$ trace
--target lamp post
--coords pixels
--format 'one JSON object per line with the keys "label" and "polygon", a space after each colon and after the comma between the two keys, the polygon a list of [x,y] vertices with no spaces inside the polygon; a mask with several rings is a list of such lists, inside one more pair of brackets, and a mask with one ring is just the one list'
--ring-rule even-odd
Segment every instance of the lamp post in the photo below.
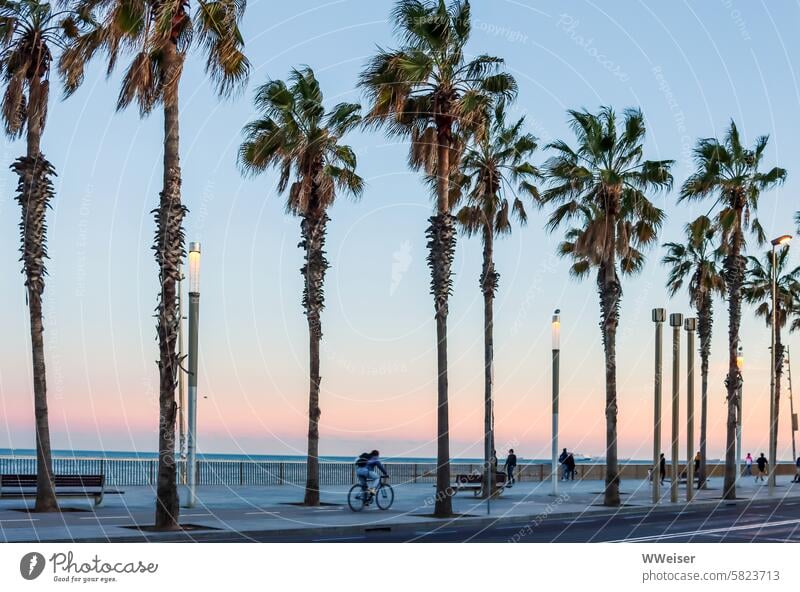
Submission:
{"label": "lamp post", "polygon": [[[185,379],[183,370],[179,368],[178,375],[178,409],[179,443],[178,448],[181,471],[179,475],[179,483],[186,483],[186,424],[185,415],[186,411],[185,390]],[[178,359],[181,360],[184,354],[183,303],[182,288],[183,278],[183,266],[181,266],[181,270],[178,282],[178,314],[179,318],[178,333]]]}
{"label": "lamp post", "polygon": [[744,359],[741,345],[739,345],[737,354],[736,363],[739,370],[740,378],[738,389],[739,410],[737,420],[736,444],[737,450],[737,465],[738,469],[737,480],[743,475],[742,465],[743,461],[742,438],[743,397],[743,379],[741,379],[741,374],[744,367]]}
{"label": "lamp post", "polygon": [[776,246],[788,244],[792,239],[791,235],[783,235],[771,240],[772,274],[771,282],[772,292],[771,336],[770,395],[769,465],[768,486],[770,495],[774,495],[776,467],[778,419],[776,411],[776,364],[777,357],[776,346],[777,324],[777,281]]}
{"label": "lamp post", "polygon": [[671,477],[671,493],[670,497],[672,503],[678,503],[679,465],[679,417],[680,365],[680,331],[683,324],[683,315],[679,313],[674,313],[670,315],[670,325],[673,329],[673,347],[672,404]]}
{"label": "lamp post", "polygon": [[792,448],[792,460],[796,461],[797,456],[796,449],[795,433],[798,427],[797,416],[794,411],[793,404],[793,395],[791,375],[791,367],[789,351],[789,347],[787,345],[786,350],[785,362],[787,369],[787,375],[790,406],[791,424]]}
{"label": "lamp post", "polygon": [[695,333],[697,326],[697,318],[687,318],[684,322],[684,328],[687,333],[687,449],[687,459],[686,472],[687,476],[686,497],[687,502],[691,501],[693,497],[694,460],[694,365]]}
{"label": "lamp post", "polygon": [[189,248],[189,314],[188,355],[188,424],[187,459],[188,469],[187,473],[188,481],[188,492],[187,507],[192,508],[196,506],[196,483],[197,479],[196,448],[197,375],[198,361],[198,324],[200,289],[199,284],[201,247],[199,242],[192,242]]}
{"label": "lamp post", "polygon": [[560,323],[560,309],[556,309],[553,314],[551,326],[552,346],[552,433],[551,456],[551,465],[552,495],[558,495],[558,439],[559,389]]}
{"label": "lamp post", "polygon": [[652,319],[655,325],[655,365],[654,388],[654,422],[652,478],[652,501],[654,505],[660,503],[660,467],[661,433],[662,389],[662,360],[663,324],[665,320],[665,308],[653,308],[652,313]]}

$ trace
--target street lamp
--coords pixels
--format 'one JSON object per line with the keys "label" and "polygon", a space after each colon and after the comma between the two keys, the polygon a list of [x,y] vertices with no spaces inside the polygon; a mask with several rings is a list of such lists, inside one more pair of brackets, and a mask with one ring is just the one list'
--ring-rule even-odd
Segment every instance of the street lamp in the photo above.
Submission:
{"label": "street lamp", "polygon": [[196,429],[197,379],[198,357],[198,324],[200,289],[200,265],[201,247],[199,242],[191,242],[189,249],[189,322],[188,349],[188,440],[187,444],[188,482],[188,494],[187,507],[192,508],[196,506],[196,496],[197,467],[196,460]]}
{"label": "street lamp", "polygon": [[743,472],[742,467],[743,460],[742,439],[743,396],[743,379],[741,375],[744,367],[744,359],[741,345],[739,345],[737,354],[736,363],[740,376],[738,388],[738,397],[739,405],[737,423],[736,441],[737,453],[737,462],[738,472],[737,479],[742,476]]}
{"label": "street lamp", "polygon": [[665,320],[665,308],[653,308],[652,313],[652,319],[655,325],[655,365],[654,388],[654,422],[652,478],[652,501],[654,505],[660,503],[660,468],[661,434],[662,388],[662,346],[663,324]]}
{"label": "street lamp", "polygon": [[687,458],[686,472],[687,476],[686,497],[687,502],[691,501],[693,497],[694,462],[693,463],[694,454],[694,346],[695,333],[697,326],[697,318],[687,318],[684,322],[684,328],[687,333]]}
{"label": "street lamp", "polygon": [[670,325],[673,329],[673,356],[672,397],[672,431],[671,452],[672,456],[671,463],[671,472],[672,476],[671,485],[671,503],[678,503],[679,465],[679,424],[680,358],[680,331],[683,324],[683,315],[679,313],[674,313],[670,315]]}
{"label": "street lamp", "polygon": [[560,309],[556,309],[553,314],[551,325],[552,347],[552,434],[551,457],[551,467],[552,493],[555,497],[558,493],[558,425],[559,403],[559,367],[560,345]]}
{"label": "street lamp", "polygon": [[777,278],[776,247],[786,245],[791,241],[792,235],[783,235],[771,240],[772,274],[772,310],[771,329],[770,402],[770,410],[769,471],[768,479],[769,495],[774,494],[775,484],[775,473],[777,458],[777,440],[778,420],[776,412],[776,365],[777,303]]}

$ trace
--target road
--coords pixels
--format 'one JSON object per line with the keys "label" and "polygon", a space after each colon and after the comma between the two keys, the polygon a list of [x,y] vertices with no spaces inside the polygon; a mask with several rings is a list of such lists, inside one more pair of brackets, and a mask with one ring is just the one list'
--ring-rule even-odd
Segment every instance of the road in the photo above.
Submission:
{"label": "road", "polygon": [[800,542],[800,501],[759,501],[752,504],[720,504],[713,509],[705,508],[681,513],[665,511],[620,514],[613,516],[590,516],[566,519],[551,518],[534,525],[520,520],[502,522],[492,526],[457,525],[451,522],[434,529],[393,531],[387,529],[368,533],[276,535],[268,531],[239,533],[233,532],[198,532],[170,535],[170,541],[219,542],[482,542],[736,542]]}

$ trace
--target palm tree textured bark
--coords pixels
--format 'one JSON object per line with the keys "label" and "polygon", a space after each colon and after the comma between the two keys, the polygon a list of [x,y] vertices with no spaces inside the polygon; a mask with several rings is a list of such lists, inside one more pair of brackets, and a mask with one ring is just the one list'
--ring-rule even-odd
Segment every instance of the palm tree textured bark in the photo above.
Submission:
{"label": "palm tree textured bark", "polygon": [[176,346],[179,320],[177,301],[177,287],[184,250],[183,219],[187,211],[181,202],[181,176],[179,156],[179,119],[178,86],[183,59],[174,43],[166,43],[164,57],[165,74],[168,80],[164,100],[164,184],[158,208],[155,212],[156,236],[154,247],[156,260],[158,264],[161,289],[157,313],[157,331],[159,347],[159,454],[155,527],[166,530],[178,528],[180,507],[177,487],[175,454],[175,427],[177,408],[175,393],[179,363]]}

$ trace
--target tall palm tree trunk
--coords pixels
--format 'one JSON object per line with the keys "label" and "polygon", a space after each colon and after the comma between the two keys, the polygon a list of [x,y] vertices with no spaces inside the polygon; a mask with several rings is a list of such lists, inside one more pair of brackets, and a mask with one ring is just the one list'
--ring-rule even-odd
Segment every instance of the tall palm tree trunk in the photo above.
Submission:
{"label": "tall palm tree trunk", "polygon": [[178,87],[183,59],[174,43],[168,43],[164,53],[165,71],[168,79],[164,100],[164,168],[163,189],[160,194],[159,207],[155,210],[156,232],[154,251],[159,268],[160,298],[157,308],[157,330],[159,346],[159,412],[159,454],[155,527],[162,530],[177,529],[180,510],[176,476],[175,447],[175,427],[177,407],[175,396],[179,363],[176,348],[179,322],[177,299],[177,282],[180,276],[180,268],[184,253],[183,218],[187,210],[181,203],[181,174],[179,158],[179,118]]}
{"label": "tall palm tree trunk", "polygon": [[[743,242],[742,231],[738,227],[733,232],[730,253],[725,257],[724,268],[725,278],[728,292],[729,326],[728,336],[729,340],[729,364],[727,376],[725,380],[728,408],[727,417],[725,465],[723,492],[723,499],[736,499],[736,474],[737,470],[736,447],[736,436],[738,419],[741,412],[739,393],[741,377],[737,363],[737,358],[741,317],[741,293],[744,276],[745,260],[740,254]],[[737,220],[741,221],[741,211],[737,216]]]}
{"label": "tall palm tree trunk", "polygon": [[46,248],[46,213],[49,202],[54,196],[53,187],[50,177],[55,175],[54,169],[41,153],[40,148],[46,93],[39,78],[35,76],[30,81],[29,109],[27,125],[27,154],[13,163],[11,168],[19,176],[17,200],[21,209],[20,238],[29,312],[33,377],[37,471],[37,487],[35,512],[59,511],[52,480],[52,459],[49,428],[43,331],[42,298],[44,287]]}
{"label": "tall palm tree trunk", "polygon": [[487,497],[491,490],[490,474],[495,468],[493,461],[495,448],[494,435],[493,408],[493,301],[498,286],[499,276],[495,271],[493,259],[493,228],[488,223],[484,229],[483,244],[483,268],[481,276],[481,287],[484,299],[484,382],[485,386],[484,395],[484,452],[485,462],[483,496]]}
{"label": "tall palm tree trunk", "polygon": [[309,330],[309,410],[307,474],[304,504],[310,506],[318,506],[320,502],[319,457],[319,421],[321,414],[319,403],[321,377],[320,377],[321,312],[324,306],[324,275],[329,266],[325,256],[324,249],[326,226],[329,219],[323,210],[312,209],[303,218],[301,225],[302,242],[300,246],[304,248],[306,262],[301,271],[305,279],[303,302],[305,308]]}
{"label": "tall palm tree trunk", "polygon": [[698,329],[700,340],[701,372],[701,399],[700,450],[701,459],[698,479],[699,487],[707,488],[707,466],[706,462],[707,456],[708,377],[713,317],[712,303],[710,297],[706,296],[698,309]]}
{"label": "tall palm tree trunk", "polygon": [[612,257],[611,263],[601,263],[598,274],[598,290],[600,298],[602,320],[600,324],[602,331],[605,357],[606,403],[605,411],[606,421],[606,473],[604,499],[604,506],[616,506],[620,505],[618,460],[617,449],[617,414],[618,410],[616,388],[616,333],[619,321],[619,309],[621,288]]}
{"label": "tall palm tree trunk", "polygon": [[428,239],[429,254],[428,261],[432,276],[431,291],[434,297],[437,340],[437,469],[436,490],[434,514],[438,517],[447,517],[452,515],[450,476],[447,341],[447,329],[448,301],[452,285],[451,272],[456,240],[455,219],[449,212],[448,196],[449,192],[450,151],[451,135],[450,124],[439,125],[438,133],[437,162],[439,173],[437,192],[437,214],[429,219],[430,225],[426,232]]}

